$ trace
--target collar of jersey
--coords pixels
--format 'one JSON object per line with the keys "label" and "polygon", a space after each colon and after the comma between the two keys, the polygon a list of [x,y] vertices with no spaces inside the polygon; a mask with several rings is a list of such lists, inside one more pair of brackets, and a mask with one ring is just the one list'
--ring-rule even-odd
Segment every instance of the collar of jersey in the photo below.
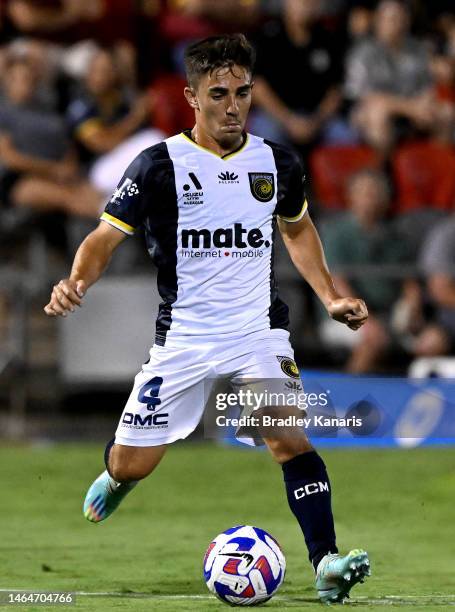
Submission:
{"label": "collar of jersey", "polygon": [[190,129],[185,131],[181,132],[181,136],[185,138],[189,142],[201,150],[211,154],[222,160],[227,160],[231,158],[239,153],[244,150],[247,145],[249,141],[249,137],[248,133],[245,133],[243,143],[235,150],[223,156],[221,156],[213,151],[207,148],[200,145],[191,138],[186,132],[190,132]]}

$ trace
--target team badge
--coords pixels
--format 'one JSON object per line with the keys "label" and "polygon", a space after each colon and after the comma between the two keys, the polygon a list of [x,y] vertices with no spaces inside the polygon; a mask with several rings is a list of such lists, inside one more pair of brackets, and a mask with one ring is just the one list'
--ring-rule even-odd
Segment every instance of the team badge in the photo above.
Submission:
{"label": "team badge", "polygon": [[275,196],[275,190],[274,175],[271,173],[266,173],[250,172],[248,173],[251,192],[255,199],[261,202],[269,202]]}
{"label": "team badge", "polygon": [[300,376],[298,368],[294,360],[284,356],[277,356],[277,358],[280,363],[281,368],[284,373],[288,376],[295,378],[300,379]]}

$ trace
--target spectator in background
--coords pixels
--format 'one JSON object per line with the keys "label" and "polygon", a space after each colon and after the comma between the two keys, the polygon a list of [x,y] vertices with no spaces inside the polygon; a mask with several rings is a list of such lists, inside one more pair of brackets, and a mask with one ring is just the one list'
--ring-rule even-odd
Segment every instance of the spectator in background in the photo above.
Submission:
{"label": "spectator in background", "polygon": [[[100,45],[116,48],[125,73],[133,80],[138,76],[141,86],[145,86],[162,70],[164,64],[169,64],[165,48],[158,27],[158,16],[160,9],[161,0],[0,0],[0,25],[7,40],[19,36],[30,36],[58,47],[59,51],[64,57],[73,51],[72,47],[79,51],[91,41],[95,41]],[[152,63],[149,58],[155,58]]]}
{"label": "spectator in background", "polygon": [[95,38],[100,44],[111,45],[120,40],[135,41],[138,14],[143,18],[146,14],[145,6],[146,1],[114,0],[6,0],[6,8],[5,12],[11,23],[20,33],[64,44],[71,44],[85,38]]}
{"label": "spectator in background", "polygon": [[[392,309],[404,300],[408,305],[409,322],[413,321],[413,314],[418,305],[419,292],[416,283],[411,280],[398,280],[396,273],[404,263],[409,262],[410,250],[405,240],[386,219],[390,198],[389,184],[385,175],[378,171],[366,169],[360,171],[351,177],[347,191],[349,212],[328,222],[322,234],[327,260],[332,271],[338,292],[342,295],[364,295],[370,312],[369,319],[358,338],[348,334],[338,338],[330,320],[321,325],[321,336],[329,344],[353,347],[347,366],[348,371],[354,373],[366,373],[374,371],[380,365],[380,360],[391,343],[392,336],[391,323]],[[390,276],[386,266],[394,268],[395,276]],[[366,270],[361,270],[362,266],[367,266]]]}
{"label": "spectator in background", "polygon": [[[34,75],[36,86],[33,97],[33,101],[39,108],[51,111],[57,111],[59,104],[56,81],[57,81],[57,73],[55,63],[52,59],[48,46],[45,42],[34,39],[20,38],[11,42],[0,49],[0,55],[5,61],[15,58],[24,59],[29,65]],[[3,71],[3,65],[1,70],[0,75]]]}
{"label": "spectator in background", "polygon": [[455,140],[455,15],[452,15],[451,19],[446,19],[441,28],[441,37],[431,59],[431,70],[435,86],[435,97],[434,120],[431,127],[431,133],[437,140],[446,144],[453,144]]}
{"label": "spectator in background", "polygon": [[68,109],[68,119],[74,140],[78,144],[82,162],[88,167],[99,156],[111,151],[125,140],[143,127],[149,115],[151,99],[149,94],[132,98],[121,84],[115,61],[114,52],[106,49],[99,49],[94,55],[90,63],[85,80],[85,90],[83,94],[73,100]]}
{"label": "spectator in background", "polygon": [[4,17],[9,21],[11,26],[19,33],[36,36],[42,38],[51,37],[53,40],[58,39],[59,33],[67,37],[67,42],[72,42],[69,37],[69,32],[70,28],[78,24],[82,17],[83,10],[81,8],[85,0],[4,0]]}
{"label": "spectator in background", "polygon": [[436,226],[429,234],[422,249],[420,261],[420,268],[426,281],[427,289],[433,310],[433,315],[416,339],[414,346],[415,355],[421,357],[444,355],[455,352],[455,215],[448,220],[445,220]]}
{"label": "spectator in background", "polygon": [[354,41],[359,41],[368,36],[371,32],[373,17],[373,10],[372,3],[365,0],[360,0],[359,2],[349,3],[354,5],[350,7],[347,17],[347,29],[350,39]]}
{"label": "spectator in background", "polygon": [[207,37],[225,32],[247,31],[256,24],[259,16],[259,0],[229,0],[229,3],[216,0],[161,0],[162,9],[160,17],[160,30],[168,42],[174,49],[174,59],[179,67],[183,56],[183,48],[188,41]]}
{"label": "spectator in background", "polygon": [[324,30],[320,23],[323,7],[322,0],[282,0],[282,20],[266,23],[256,43],[257,57],[255,84],[253,92],[256,109],[251,122],[251,131],[276,142],[291,143],[304,146],[313,142],[336,114],[341,104],[340,84],[342,80],[342,63],[343,47],[335,35]]}
{"label": "spectator in background", "polygon": [[352,115],[353,123],[360,131],[365,141],[382,152],[387,153],[396,139],[396,119],[406,119],[413,126],[426,129],[431,123],[433,116],[433,105],[432,84],[429,68],[429,59],[424,43],[409,36],[410,15],[406,5],[398,0],[382,0],[377,7],[374,20],[374,35],[354,46],[347,59],[346,96],[355,103]]}
{"label": "spectator in background", "polygon": [[246,33],[256,25],[260,16],[259,5],[259,0],[230,0],[226,2],[215,0],[158,0],[161,5],[159,20],[159,31],[170,52],[172,70],[177,72],[180,76],[185,77],[184,58],[184,50],[190,42],[219,34],[240,31]]}
{"label": "spectator in background", "polygon": [[39,87],[39,79],[31,63],[25,58],[12,57],[6,59],[2,81],[3,97],[0,103],[0,200],[1,204],[34,208],[41,211],[62,210],[70,213],[91,216],[97,215],[99,204],[99,196],[83,181],[79,178],[75,156],[71,149],[64,123],[59,116],[41,107],[35,97]]}

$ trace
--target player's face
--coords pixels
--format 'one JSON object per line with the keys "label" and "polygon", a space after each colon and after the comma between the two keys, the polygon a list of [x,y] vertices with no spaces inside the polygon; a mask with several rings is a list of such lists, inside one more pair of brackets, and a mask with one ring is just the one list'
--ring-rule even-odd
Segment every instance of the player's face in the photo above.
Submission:
{"label": "player's face", "polygon": [[203,75],[198,84],[196,90],[191,90],[192,96],[190,103],[195,109],[197,126],[201,129],[210,137],[225,148],[236,145],[241,139],[251,103],[252,75],[246,68],[235,65],[230,68],[224,67]]}

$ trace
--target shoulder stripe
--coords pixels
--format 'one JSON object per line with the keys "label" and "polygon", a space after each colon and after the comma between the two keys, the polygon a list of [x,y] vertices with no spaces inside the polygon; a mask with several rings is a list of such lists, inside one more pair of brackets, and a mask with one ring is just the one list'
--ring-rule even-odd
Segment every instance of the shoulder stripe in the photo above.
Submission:
{"label": "shoulder stripe", "polygon": [[287,222],[291,222],[291,223],[300,221],[303,217],[307,211],[308,207],[308,203],[306,199],[305,199],[303,203],[302,208],[298,215],[289,218],[281,215],[277,215],[279,219],[284,221]]}
{"label": "shoulder stripe", "polygon": [[115,227],[120,230],[129,235],[134,235],[135,228],[122,221],[118,219],[106,212],[101,215],[100,219]]}

